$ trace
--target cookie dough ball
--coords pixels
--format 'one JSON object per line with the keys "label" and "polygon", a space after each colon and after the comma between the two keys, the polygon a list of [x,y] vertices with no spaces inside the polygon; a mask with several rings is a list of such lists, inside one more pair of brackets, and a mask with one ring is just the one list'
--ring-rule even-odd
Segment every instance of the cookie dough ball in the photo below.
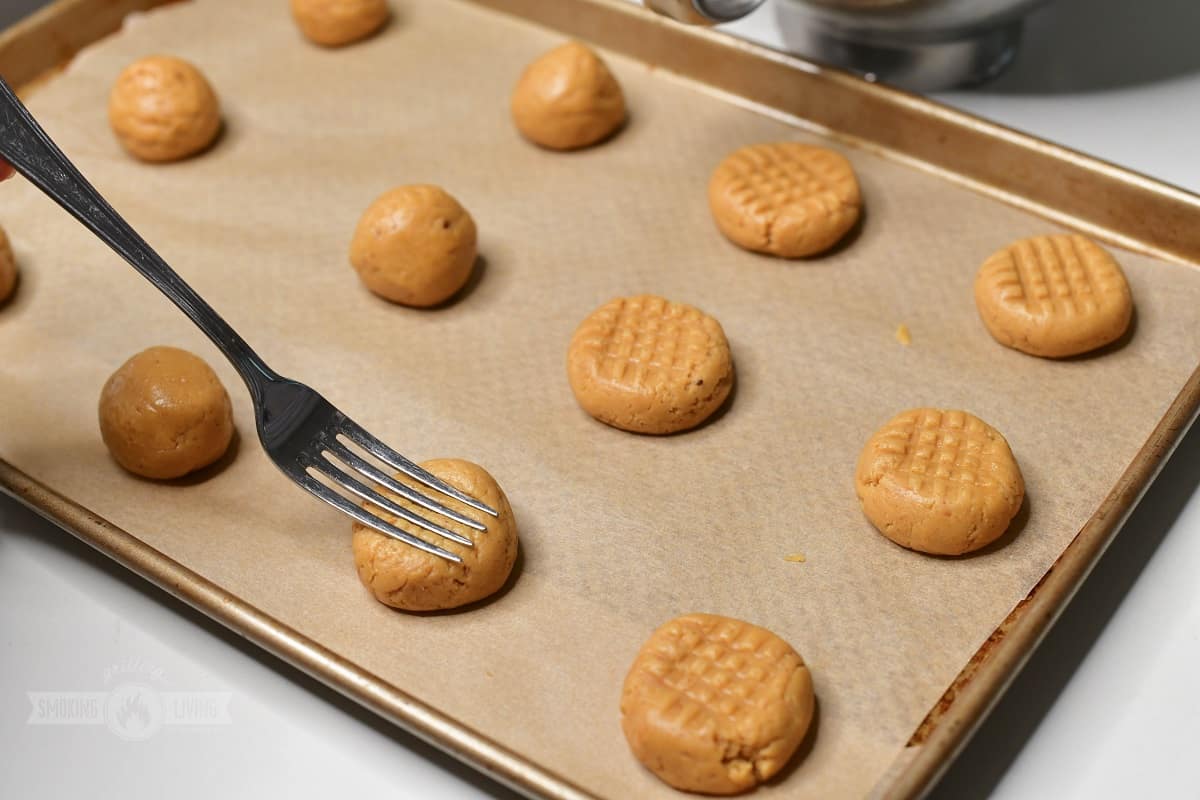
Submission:
{"label": "cookie dough ball", "polygon": [[578,403],[593,417],[612,426],[637,433],[668,434],[698,426],[721,406],[732,388],[734,373],[729,345],[718,321],[696,308],[649,295],[613,299],[584,319],[572,338],[567,355],[568,380]]}
{"label": "cookie dough ball", "polygon": [[159,162],[178,160],[202,151],[214,141],[221,127],[219,102],[209,83],[195,66],[181,59],[159,55],[141,59],[131,64],[120,73],[110,94],[109,109],[110,124],[122,146],[132,155],[144,161]]}
{"label": "cookie dough ball", "polygon": [[393,302],[420,307],[434,306],[450,298],[467,282],[476,260],[477,230],[471,215],[450,195],[439,187],[431,185],[407,185],[390,190],[375,200],[361,217],[351,242],[350,261],[362,281],[372,292]]}
{"label": "cookie dough ball", "polygon": [[710,208],[718,229],[731,241],[748,250],[789,258],[813,256],[827,250],[839,241],[857,222],[861,207],[860,189],[853,168],[845,157],[829,149],[794,142],[752,145],[737,150],[718,165],[710,180],[708,194]]}
{"label": "cookie dough ball", "polygon": [[313,42],[324,46],[335,47],[361,40],[375,32],[385,24],[390,14],[386,0],[291,0],[291,8],[294,19],[305,36]]}
{"label": "cookie dough ball", "polygon": [[797,750],[811,723],[815,703],[811,675],[797,652],[776,634],[738,619],[706,614],[690,614],[674,619],[657,629],[643,645],[625,680],[620,704],[622,731],[639,761],[672,787],[689,791],[723,795],[745,792],[779,772]]}
{"label": "cookie dough ball", "polygon": [[995,253],[981,267],[975,283],[975,298],[978,312],[987,329],[999,343],[1032,355],[1057,358],[1086,353],[1119,339],[1128,328],[1133,312],[1132,296],[1122,269],[1108,252],[1093,241],[1080,235],[1049,235],[1020,240]]}
{"label": "cookie dough ball", "polygon": [[17,272],[14,255],[7,235],[3,228],[0,228],[0,305],[4,304],[12,295],[17,283]]}
{"label": "cookie dough ball", "polygon": [[901,546],[931,554],[958,555],[984,547],[1002,535],[1022,505],[1024,494],[1023,476],[1005,438],[997,430],[968,412],[920,408],[898,414],[869,439],[858,460],[855,479],[856,491],[868,520],[883,534]]}
{"label": "cookie dough ball", "polygon": [[[436,518],[439,524],[470,539],[474,546],[468,547],[428,532],[371,505],[365,506],[387,521],[462,558],[458,564],[420,550],[356,522],[353,526],[353,549],[355,564],[361,581],[381,603],[404,610],[423,611],[456,608],[490,596],[502,587],[512,570],[518,552],[518,533],[511,507],[504,493],[493,477],[481,467],[468,461],[455,459],[439,459],[425,462],[420,465],[437,477],[497,511],[498,518],[483,514],[455,500],[437,494],[436,499],[486,525],[486,531],[482,533],[442,517]],[[386,490],[386,495],[400,505],[428,518],[429,512]],[[429,491],[406,476],[397,473],[396,480],[423,492]]]}
{"label": "cookie dough ball", "polygon": [[128,471],[148,478],[167,479],[180,477],[215,462],[226,452],[234,432],[230,398],[217,376],[205,361],[187,351],[158,345],[133,356],[108,379],[102,390],[99,406],[99,422],[103,440],[115,460]]}
{"label": "cookie dough ball", "polygon": [[626,110],[622,90],[612,74],[596,53],[579,42],[571,41],[548,52],[529,65],[518,81],[511,98],[511,113],[518,130],[529,140],[543,147],[558,150],[571,150],[586,147],[609,137],[625,122]]}

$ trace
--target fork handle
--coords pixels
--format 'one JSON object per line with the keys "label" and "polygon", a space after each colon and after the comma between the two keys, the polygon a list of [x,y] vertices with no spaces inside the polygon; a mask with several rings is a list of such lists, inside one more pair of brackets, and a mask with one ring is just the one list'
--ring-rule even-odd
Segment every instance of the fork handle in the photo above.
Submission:
{"label": "fork handle", "polygon": [[134,230],[91,185],[53,142],[4,80],[0,77],[0,155],[31,182],[93,232],[169,298],[207,335],[237,369],[257,404],[267,385],[281,379],[249,346]]}

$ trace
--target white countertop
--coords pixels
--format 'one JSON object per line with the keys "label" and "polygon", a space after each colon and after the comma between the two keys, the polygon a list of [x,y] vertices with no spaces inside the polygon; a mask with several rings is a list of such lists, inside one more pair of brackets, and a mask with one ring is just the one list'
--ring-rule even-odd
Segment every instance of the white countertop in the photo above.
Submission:
{"label": "white countertop", "polygon": [[[138,579],[5,497],[0,497],[0,797],[122,796],[127,798],[237,796],[343,797],[357,794],[425,799],[515,796],[301,675]],[[1200,682],[1195,679],[1200,643],[1200,432],[1189,434],[1068,610],[933,796],[939,798],[1100,798],[1200,796]],[[941,97],[952,104],[1198,192],[1200,165],[1195,144],[1200,122],[1200,5],[1190,0],[1160,0],[1152,13],[1125,0],[1063,0],[1036,15],[1014,68],[989,88]],[[56,692],[35,715],[90,713],[86,703],[130,696],[194,699],[172,718],[150,726],[32,725],[29,692]],[[735,28],[743,34],[777,43],[773,14],[766,8]]]}

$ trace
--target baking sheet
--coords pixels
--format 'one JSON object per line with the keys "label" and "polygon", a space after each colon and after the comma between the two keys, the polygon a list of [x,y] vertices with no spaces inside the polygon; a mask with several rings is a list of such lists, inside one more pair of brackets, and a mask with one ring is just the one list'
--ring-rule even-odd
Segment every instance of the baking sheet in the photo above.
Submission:
{"label": "baking sheet", "polygon": [[[154,12],[86,52],[31,98],[31,109],[104,194],[280,371],[308,382],[411,457],[464,456],[485,465],[507,490],[522,528],[523,556],[511,588],[495,601],[462,613],[406,616],[376,605],[354,576],[347,521],[289,486],[257,448],[247,396],[215,350],[153,288],[22,181],[0,191],[0,213],[23,270],[19,297],[0,312],[0,456],[306,636],[589,791],[612,797],[674,797],[628,756],[616,719],[620,680],[643,638],[667,617],[694,610],[736,615],[775,630],[799,649],[813,669],[820,715],[803,759],[763,796],[862,796],[875,785],[952,678],[1088,519],[1178,392],[1200,357],[1197,272],[1120,252],[1138,304],[1137,330],[1125,345],[1101,356],[1049,363],[999,348],[977,322],[970,291],[977,264],[1011,239],[1054,229],[1038,219],[876,156],[847,151],[859,172],[868,215],[852,242],[822,260],[789,263],[743,253],[723,240],[709,221],[704,191],[710,169],[732,148],[757,141],[811,136],[701,93],[633,61],[610,57],[631,106],[630,126],[606,146],[576,154],[546,153],[521,142],[507,119],[507,94],[524,64],[561,38],[463,3],[407,0],[383,35],[348,50],[325,51],[304,44],[280,7],[187,3]],[[1021,532],[1001,545],[964,559],[932,559],[898,549],[869,529],[852,494],[853,464],[863,440],[897,410],[923,404],[968,408],[1004,431],[1023,467],[1030,499]],[[612,295],[653,292],[702,307],[723,322],[733,347],[739,385],[725,415],[694,433],[654,440],[607,429],[576,408],[563,375],[565,347],[578,320]],[[106,457],[95,423],[95,403],[106,376],[134,351],[165,342],[205,355],[230,388],[242,440],[235,458],[197,480],[155,485],[123,474]],[[480,226],[481,274],[458,302],[432,313],[391,306],[364,291],[345,260],[352,227],[371,198],[398,183],[441,183],[469,208]],[[226,134],[203,158],[168,166],[145,166],[125,158],[106,128],[105,101],[113,77],[130,59],[156,51],[181,55],[203,67],[225,104]],[[907,349],[892,337],[900,322],[914,335]]]}

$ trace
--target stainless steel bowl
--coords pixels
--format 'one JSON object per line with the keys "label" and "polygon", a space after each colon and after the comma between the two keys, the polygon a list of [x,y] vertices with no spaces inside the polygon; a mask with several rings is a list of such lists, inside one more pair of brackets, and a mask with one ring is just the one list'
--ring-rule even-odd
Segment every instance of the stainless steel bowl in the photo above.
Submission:
{"label": "stainless steel bowl", "polygon": [[766,0],[646,0],[646,5],[659,12],[683,22],[691,24],[712,24],[736,20],[750,13]]}
{"label": "stainless steel bowl", "polygon": [[[1035,7],[1049,0],[775,0],[773,5],[788,50],[914,90],[931,91],[983,82],[998,74],[1009,64],[1017,47],[1023,18]],[[646,0],[650,6],[687,22],[725,22],[744,16],[762,4],[764,0]]]}

